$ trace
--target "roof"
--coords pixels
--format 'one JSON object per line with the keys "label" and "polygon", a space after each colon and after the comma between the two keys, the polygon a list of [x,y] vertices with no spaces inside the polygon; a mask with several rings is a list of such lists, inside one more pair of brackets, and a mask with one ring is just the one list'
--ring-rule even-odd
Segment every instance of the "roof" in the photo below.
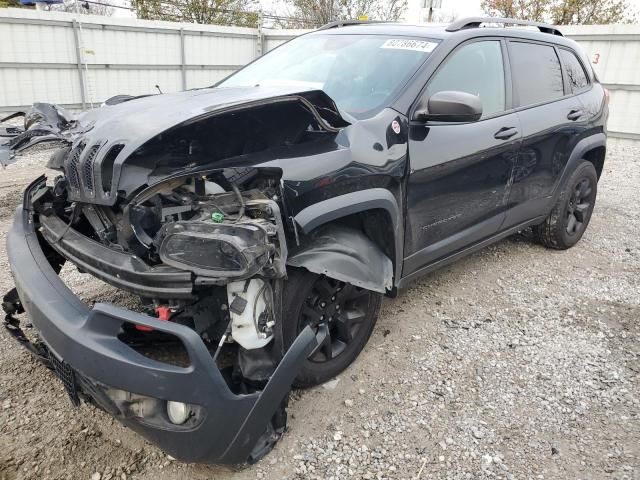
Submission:
{"label": "roof", "polygon": [[[347,34],[396,35],[414,37],[420,37],[443,40],[454,36],[467,38],[479,36],[505,36],[516,37],[533,40],[544,41],[573,46],[574,42],[562,36],[558,28],[548,24],[503,18],[474,17],[457,20],[451,24],[433,25],[418,25],[399,23],[345,21],[333,22],[312,33],[335,35]],[[522,25],[532,27],[537,27],[539,31],[514,27]],[[509,28],[495,26],[495,24],[509,25]],[[486,24],[490,26],[481,26]]]}
{"label": "roof", "polygon": [[396,35],[442,39],[451,35],[450,33],[445,31],[446,25],[417,25],[388,22],[390,23],[380,22],[360,22],[356,23],[340,24],[334,26],[330,24],[312,33],[333,34],[339,35],[342,34],[361,34],[384,35],[394,34]]}

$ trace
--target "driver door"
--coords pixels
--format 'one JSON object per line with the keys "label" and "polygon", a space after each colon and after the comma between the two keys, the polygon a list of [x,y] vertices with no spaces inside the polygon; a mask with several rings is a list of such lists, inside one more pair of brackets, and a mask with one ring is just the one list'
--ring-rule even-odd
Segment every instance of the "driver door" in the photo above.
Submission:
{"label": "driver door", "polygon": [[461,91],[478,96],[482,104],[482,116],[478,121],[465,123],[421,121],[411,120],[409,145],[410,173],[407,189],[407,216],[405,238],[404,277],[497,233],[505,218],[512,176],[521,140],[521,130],[517,114],[510,112],[511,90],[503,40],[483,38],[462,44],[450,54],[431,77],[421,98],[427,98],[440,91]]}

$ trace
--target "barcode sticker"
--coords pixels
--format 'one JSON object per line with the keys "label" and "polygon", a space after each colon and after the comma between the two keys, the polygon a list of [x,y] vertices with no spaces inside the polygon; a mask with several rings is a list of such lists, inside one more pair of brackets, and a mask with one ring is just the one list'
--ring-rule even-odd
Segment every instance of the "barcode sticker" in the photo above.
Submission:
{"label": "barcode sticker", "polygon": [[425,41],[421,40],[401,39],[390,39],[385,41],[381,48],[410,50],[430,53],[438,44],[434,42]]}

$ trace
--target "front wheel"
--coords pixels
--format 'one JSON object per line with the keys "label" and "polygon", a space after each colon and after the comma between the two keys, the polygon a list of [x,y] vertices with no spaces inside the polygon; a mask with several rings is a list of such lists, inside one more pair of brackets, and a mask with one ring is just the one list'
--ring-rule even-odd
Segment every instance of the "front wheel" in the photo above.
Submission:
{"label": "front wheel", "polygon": [[381,294],[364,289],[320,275],[314,274],[304,269],[291,269],[285,284],[283,312],[283,337],[287,349],[299,334],[308,324],[315,332],[320,328],[326,328],[327,334],[323,342],[313,355],[306,360],[294,382],[294,386],[305,388],[324,383],[339,374],[353,362],[362,350],[371,334],[378,316],[382,298]]}
{"label": "front wheel", "polygon": [[548,248],[559,249],[568,249],[579,241],[586,230],[592,214],[596,198],[598,177],[594,165],[584,159],[576,168],[573,173],[561,187],[561,191],[555,206],[543,223],[534,227],[534,234],[539,242]]}

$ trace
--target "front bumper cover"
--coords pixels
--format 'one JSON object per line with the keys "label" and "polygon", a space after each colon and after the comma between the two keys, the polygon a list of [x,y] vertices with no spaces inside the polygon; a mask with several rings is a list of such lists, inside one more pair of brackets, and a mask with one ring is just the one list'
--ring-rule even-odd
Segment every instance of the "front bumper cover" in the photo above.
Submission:
{"label": "front bumper cover", "polygon": [[[319,343],[310,327],[303,330],[283,358],[263,390],[252,394],[236,395],[231,391],[203,342],[196,332],[185,326],[163,321],[109,304],[99,303],[90,308],[71,292],[61,280],[46,258],[35,230],[29,203],[31,185],[25,193],[24,205],[17,210],[13,226],[7,236],[7,251],[18,294],[22,305],[50,354],[70,367],[78,376],[77,388],[104,407],[108,398],[100,388],[105,386],[159,399],[177,401],[201,406],[206,412],[202,421],[192,429],[172,430],[151,426],[131,416],[121,415],[106,406],[119,420],[177,459],[189,462],[236,464],[245,462],[288,392],[301,364]],[[125,322],[141,325],[174,335],[182,342],[190,358],[190,366],[185,368],[150,359],[130,348],[117,338]]]}

